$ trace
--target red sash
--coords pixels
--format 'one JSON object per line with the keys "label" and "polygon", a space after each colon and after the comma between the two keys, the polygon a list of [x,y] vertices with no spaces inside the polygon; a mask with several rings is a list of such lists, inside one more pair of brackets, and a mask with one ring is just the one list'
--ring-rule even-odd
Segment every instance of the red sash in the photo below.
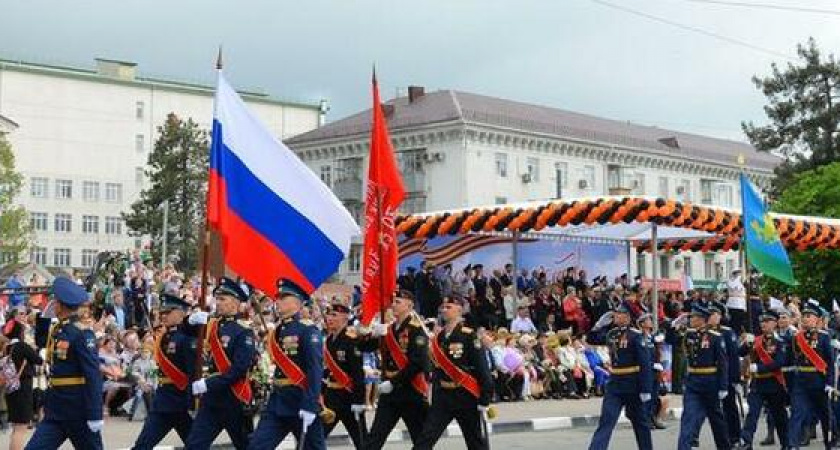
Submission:
{"label": "red sash", "polygon": [[268,336],[268,347],[270,356],[272,360],[291,381],[295,385],[303,389],[307,388],[307,380],[306,375],[300,368],[281,348],[276,339],[276,330],[272,329]]}
{"label": "red sash", "polygon": [[337,363],[332,356],[326,343],[324,344],[324,360],[332,378],[346,390],[352,393],[353,389],[353,380]]}
{"label": "red sash", "polygon": [[824,375],[826,374],[827,366],[826,362],[821,357],[816,350],[809,346],[804,336],[804,331],[800,331],[795,337],[797,345],[815,368]]}
{"label": "red sash", "polygon": [[439,334],[434,337],[431,345],[434,358],[436,363],[446,374],[454,382],[463,387],[477,399],[480,397],[480,388],[476,378],[455,365],[446,355],[438,342]]}
{"label": "red sash", "polygon": [[162,347],[162,340],[165,333],[163,333],[156,339],[154,358],[164,375],[169,378],[177,389],[182,391],[186,390],[190,378],[166,357],[164,349]]}
{"label": "red sash", "polygon": [[[407,356],[402,352],[395,336],[396,327],[391,327],[391,328],[385,337],[385,341],[390,354],[399,369],[402,370],[407,366],[409,361]],[[428,392],[428,385],[422,372],[416,375],[411,381],[412,385],[417,392],[424,396],[426,396]]]}
{"label": "red sash", "polygon": [[[764,347],[763,342],[763,336],[758,336],[755,342],[755,350],[757,355],[762,363],[766,366],[772,364],[772,359],[769,354]],[[772,372],[772,373],[777,382],[786,388],[786,382],[781,370],[776,370]]]}
{"label": "red sash", "polygon": [[[232,364],[224,350],[223,346],[218,333],[219,319],[212,319],[208,325],[207,336],[207,342],[214,362],[219,372],[223,373],[229,370]],[[247,377],[243,377],[231,384],[231,389],[234,395],[243,403],[250,403],[253,397],[253,393]]]}

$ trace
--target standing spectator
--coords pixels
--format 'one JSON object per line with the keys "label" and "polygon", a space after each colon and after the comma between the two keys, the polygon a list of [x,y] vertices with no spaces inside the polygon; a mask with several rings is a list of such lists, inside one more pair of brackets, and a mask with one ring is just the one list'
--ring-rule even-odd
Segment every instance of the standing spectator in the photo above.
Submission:
{"label": "standing spectator", "polygon": [[437,312],[441,302],[441,290],[434,274],[435,267],[432,264],[423,262],[424,271],[417,276],[416,283],[416,291],[418,302],[418,310],[422,316],[432,318],[437,317]]}
{"label": "standing spectator", "polygon": [[587,275],[585,271],[581,269],[578,273],[577,278],[575,282],[575,286],[576,290],[582,294],[589,287],[587,281]]}
{"label": "standing spectator", "polygon": [[503,301],[505,314],[505,318],[504,325],[509,326],[512,322],[516,315],[517,311],[517,300],[514,294],[514,289],[513,285],[508,285],[503,288]]}
{"label": "standing spectator", "polygon": [[34,400],[33,395],[33,379],[35,372],[34,367],[43,364],[43,360],[30,345],[25,342],[26,324],[25,326],[26,314],[24,308],[15,309],[14,316],[7,321],[3,328],[3,335],[9,340],[2,352],[4,356],[10,356],[15,368],[20,375],[20,387],[14,392],[5,394],[5,398],[9,416],[9,421],[12,425],[9,450],[22,450],[28,427],[32,421]]}
{"label": "standing spectator", "polygon": [[135,275],[131,280],[130,289],[130,302],[132,306],[133,315],[131,325],[128,326],[148,327],[150,325],[148,321],[146,300],[147,296],[147,281],[140,276]]}
{"label": "standing spectator", "polygon": [[537,329],[529,315],[528,307],[520,306],[517,311],[517,317],[511,322],[510,331],[513,333],[537,333]]}
{"label": "standing spectator", "polygon": [[19,273],[15,272],[7,281],[4,287],[8,289],[18,290],[8,295],[9,306],[13,309],[24,304],[25,296],[21,290],[24,286],[20,278]]}
{"label": "standing spectator", "polygon": [[562,303],[564,322],[561,326],[568,326],[572,328],[572,333],[576,335],[587,331],[588,327],[588,322],[585,314],[581,306],[581,301],[576,295],[574,286],[569,286],[567,289],[567,294]]}
{"label": "standing spectator", "polygon": [[488,282],[490,290],[489,289],[489,294],[495,306],[495,314],[497,318],[496,326],[497,326],[503,323],[507,324],[506,319],[505,307],[504,300],[502,279],[501,281],[502,273],[500,269],[493,270],[493,275]]}
{"label": "standing spectator", "polygon": [[397,283],[400,290],[408,291],[413,293],[415,286],[416,268],[412,266],[408,266],[405,273],[401,274],[398,278]]}
{"label": "standing spectator", "polygon": [[485,328],[492,329],[498,327],[498,321],[496,318],[496,304],[493,300],[488,289],[489,285],[488,279],[483,272],[483,265],[477,263],[474,267],[474,275],[472,281],[475,296],[475,312],[478,318],[479,325]]}
{"label": "standing spectator", "polygon": [[[455,290],[455,286],[459,281],[464,280],[463,273],[459,273],[457,279],[453,274],[453,269],[451,264],[446,264],[441,272],[438,276],[438,280],[442,297],[450,297]],[[464,269],[464,273],[468,272],[471,266],[467,265]],[[461,296],[463,298],[467,298],[466,294]]]}
{"label": "standing spectator", "polygon": [[115,324],[118,330],[122,331],[126,329],[126,325],[127,315],[123,293],[121,290],[114,290],[111,295],[112,300],[111,305],[106,307],[106,311],[113,315]]}
{"label": "standing spectator", "polygon": [[747,307],[746,290],[740,278],[741,270],[737,269],[732,272],[730,278],[726,281],[727,295],[726,307],[729,311],[730,319],[729,325],[737,335],[741,334],[747,325]]}

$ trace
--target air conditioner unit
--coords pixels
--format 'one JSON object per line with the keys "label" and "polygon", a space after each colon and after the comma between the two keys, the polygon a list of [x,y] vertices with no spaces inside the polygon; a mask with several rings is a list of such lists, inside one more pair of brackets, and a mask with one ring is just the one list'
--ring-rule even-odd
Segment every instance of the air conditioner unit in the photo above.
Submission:
{"label": "air conditioner unit", "polygon": [[423,156],[423,161],[427,163],[430,163],[434,161],[434,154],[428,153],[424,153]]}
{"label": "air conditioner unit", "polygon": [[432,155],[434,155],[434,159],[441,162],[445,160],[445,154],[441,152],[436,152]]}
{"label": "air conditioner unit", "polygon": [[584,179],[580,179],[578,185],[580,189],[586,189],[589,187],[588,182],[588,181]]}
{"label": "air conditioner unit", "polygon": [[633,180],[632,180],[631,184],[633,189],[637,189],[640,188],[641,184],[639,180],[637,179]]}
{"label": "air conditioner unit", "polygon": [[677,186],[676,191],[677,194],[680,195],[684,194],[685,192],[685,187],[683,186]]}
{"label": "air conditioner unit", "polygon": [[523,183],[530,183],[532,180],[531,174],[529,173],[524,173],[526,174],[522,174],[521,178]]}

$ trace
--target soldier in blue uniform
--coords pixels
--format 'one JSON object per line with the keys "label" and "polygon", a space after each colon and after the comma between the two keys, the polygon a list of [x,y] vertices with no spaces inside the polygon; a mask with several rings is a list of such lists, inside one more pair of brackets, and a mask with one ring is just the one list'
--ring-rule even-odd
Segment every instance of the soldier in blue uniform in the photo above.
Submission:
{"label": "soldier in blue uniform", "polygon": [[738,337],[734,330],[727,326],[721,325],[721,321],[725,314],[727,308],[719,302],[714,302],[709,306],[710,315],[708,321],[709,328],[719,332],[724,341],[726,348],[728,372],[728,384],[727,388],[728,394],[722,401],[722,407],[727,425],[727,429],[730,442],[738,442],[741,434],[741,421],[739,403],[743,390],[741,383],[740,362],[740,351]]}
{"label": "soldier in blue uniform", "polygon": [[133,450],[151,450],[174,428],[183,442],[187,441],[192,425],[192,418],[189,414],[192,398],[189,388],[189,382],[193,376],[196,360],[196,327],[184,323],[189,304],[180,298],[164,293],[161,297],[160,316],[163,324],[166,328],[163,334],[156,340],[154,357],[162,374],[152,402],[151,410],[147,416],[143,428],[134,445]]}
{"label": "soldier in blue uniform", "polygon": [[76,449],[94,450],[103,448],[101,433],[103,425],[102,376],[100,372],[94,333],[79,323],[76,311],[80,305],[88,301],[88,293],[69,279],[61,277],[55,279],[53,289],[56,300],[56,315],[59,320],[50,330],[46,348],[49,367],[49,386],[44,398],[44,418],[38,425],[34,434],[26,446],[26,450],[53,450],[59,448],[68,437]]}
{"label": "soldier in blue uniform", "polygon": [[193,312],[187,322],[193,325],[207,324],[206,334],[207,340],[205,348],[209,351],[209,376],[192,382],[192,394],[201,395],[200,404],[189,436],[185,446],[186,450],[207,450],[223,428],[228,434],[236,450],[246,449],[248,443],[247,439],[244,406],[251,401],[252,395],[248,378],[249,371],[258,357],[252,330],[237,321],[237,316],[241,302],[247,301],[248,296],[236,282],[227,278],[222,278],[213,293],[216,300],[216,318],[208,323],[208,313],[201,311]]}
{"label": "soldier in blue uniform", "polygon": [[648,416],[648,423],[651,429],[666,429],[667,427],[659,418],[662,407],[662,399],[664,388],[660,379],[664,370],[662,363],[661,350],[661,346],[664,342],[664,336],[661,331],[657,332],[654,331],[654,318],[652,314],[648,313],[643,313],[636,321],[638,328],[642,332],[645,344],[651,356],[651,364],[653,371],[652,401],[644,405]]}
{"label": "soldier in blue uniform", "polygon": [[680,345],[680,336],[686,353],[687,368],[684,380],[683,413],[681,419],[677,450],[690,450],[693,438],[697,435],[704,419],[708,416],[717,450],[727,450],[731,447],[720,402],[728,395],[729,379],[726,345],[720,333],[708,328],[706,321],[711,314],[709,310],[699,305],[694,305],[691,312],[689,328],[682,333],[674,327],[668,331],[666,341],[674,345]]}
{"label": "soldier in blue uniform", "polygon": [[735,447],[739,450],[751,450],[753,438],[762,407],[766,403],[774,424],[778,424],[777,430],[783,447],[787,441],[787,431],[788,419],[785,407],[785,397],[786,387],[784,375],[781,370],[787,362],[786,342],[776,334],[778,315],[772,311],[765,311],[760,317],[762,334],[756,340],[748,339],[742,348],[741,353],[750,356],[750,371],[752,379],[748,399],[748,405],[749,411],[741,431],[740,446]]}
{"label": "soldier in blue uniform", "polygon": [[278,308],[282,317],[276,329],[269,333],[266,344],[269,354],[277,367],[273,381],[274,387],[249,445],[248,450],[264,450],[275,449],[290,432],[299,440],[303,439],[303,445],[298,448],[314,450],[326,449],[322,422],[319,416],[320,407],[319,403],[323,372],[323,346],[321,333],[310,320],[301,320],[300,313],[303,302],[309,301],[309,297],[304,290],[290,280],[280,279],[278,283]]}
{"label": "soldier in blue uniform", "polygon": [[829,333],[817,327],[820,311],[813,305],[807,302],[802,311],[801,329],[791,340],[791,365],[795,367],[793,374],[793,384],[791,392],[791,417],[788,441],[789,448],[797,449],[802,441],[802,433],[807,431],[806,427],[810,422],[810,418],[816,416],[821,421],[824,442],[828,442],[828,435],[830,428],[828,409],[827,394],[831,395],[833,391],[832,384],[834,373]]}
{"label": "soldier in blue uniform", "polygon": [[622,409],[626,408],[626,415],[632,424],[638,449],[644,450],[652,449],[652,441],[645,404],[652,401],[653,390],[653,375],[650,351],[647,347],[642,332],[631,327],[631,311],[627,303],[621,303],[612,313],[612,325],[608,330],[604,329],[607,324],[601,323],[596,324],[596,329],[587,336],[587,342],[594,345],[608,345],[611,359],[611,375],[607,382],[598,426],[589,445],[589,450],[599,450],[608,448],[610,439]]}

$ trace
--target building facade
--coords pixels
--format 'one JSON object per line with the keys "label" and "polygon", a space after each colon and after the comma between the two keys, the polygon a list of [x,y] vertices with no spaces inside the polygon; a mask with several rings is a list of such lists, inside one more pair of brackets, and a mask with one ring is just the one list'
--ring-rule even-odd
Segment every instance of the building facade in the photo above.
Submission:
{"label": "building facade", "polygon": [[[104,250],[125,250],[138,246],[138,238],[131,236],[121,218],[121,213],[127,211],[146,185],[145,172],[148,158],[158,134],[157,129],[169,113],[192,119],[205,129],[211,129],[214,87],[139,76],[135,63],[98,59],[94,68],[66,67],[0,59],[0,114],[14,118],[20,128],[8,137],[12,143],[18,169],[26,179],[19,202],[28,209],[35,234],[35,244],[31,250],[30,261],[47,266],[85,268],[91,265],[97,252]],[[278,138],[283,139],[317,128],[323,121],[325,102],[304,103],[278,100],[259,92],[242,92],[242,98]]]}
{"label": "building facade", "polygon": [[[744,143],[622,122],[556,109],[457,91],[426,92],[421,87],[410,87],[408,96],[389,101],[384,107],[408,196],[402,210],[413,213],[537,200],[632,194],[673,198],[696,203],[738,208],[740,201],[738,176],[742,168],[759,187],[768,187],[779,158],[759,151]],[[357,219],[361,219],[367,161],[371,114],[370,109],[285,141],[331,187]],[[738,255],[734,254],[662,256],[662,276],[671,277],[686,269],[694,279],[716,279],[738,266]],[[358,282],[361,265],[361,244],[355,243],[341,270],[341,277],[351,283]],[[632,257],[633,273],[650,276],[652,264],[650,254]]]}

